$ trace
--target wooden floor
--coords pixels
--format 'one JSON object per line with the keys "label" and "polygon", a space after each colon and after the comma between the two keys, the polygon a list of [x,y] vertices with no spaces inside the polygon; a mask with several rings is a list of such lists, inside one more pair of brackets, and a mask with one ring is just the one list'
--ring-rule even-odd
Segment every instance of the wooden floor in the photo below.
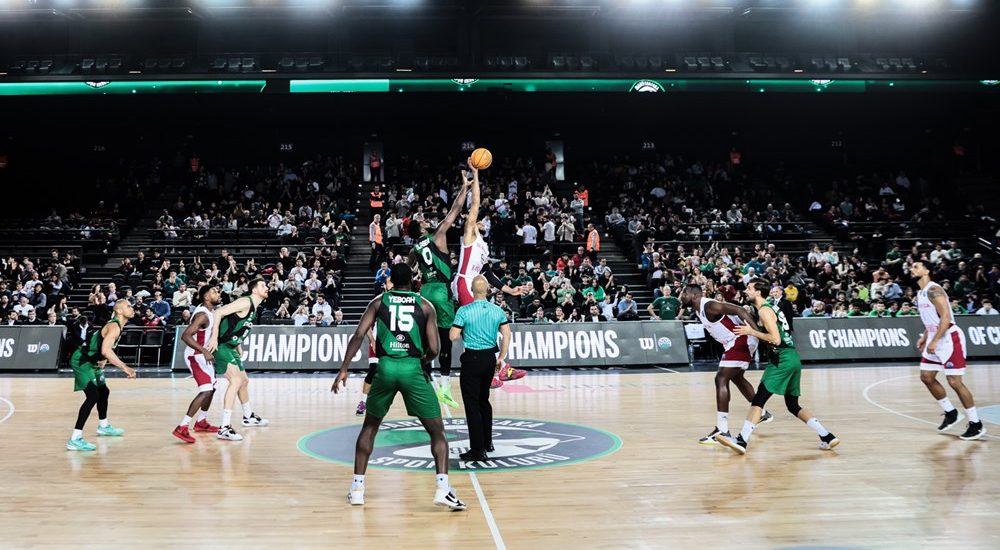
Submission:
{"label": "wooden floor", "polygon": [[[696,444],[714,425],[713,373],[620,373],[535,374],[493,397],[498,416],[578,424],[613,432],[624,442],[618,451],[598,459],[567,466],[477,475],[484,499],[479,499],[470,474],[453,472],[452,483],[470,508],[462,514],[431,506],[434,484],[432,473],[369,470],[366,507],[352,509],[345,500],[352,469],[308,456],[296,448],[301,436],[334,426],[359,423],[353,412],[362,380],[351,379],[347,396],[329,394],[329,377],[257,377],[250,381],[253,407],[273,422],[269,428],[240,429],[248,438],[235,444],[200,435],[198,444],[184,445],[169,434],[195,391],[191,379],[111,379],[111,421],[127,431],[125,438],[95,438],[96,410],[85,436],[99,448],[90,454],[63,450],[83,394],[73,392],[71,378],[0,378],[0,547],[82,546],[256,548],[532,548],[1000,548],[1000,425],[986,422],[992,436],[974,443],[935,433],[940,410],[918,381],[916,368],[864,367],[805,370],[802,402],[843,440],[835,452],[819,452],[814,433],[771,402],[777,419],[756,432],[747,457]],[[1000,403],[1000,366],[973,366],[966,377],[981,409]],[[733,400],[731,425],[739,427],[748,404],[740,396]],[[406,418],[399,399],[390,417]],[[218,423],[221,402],[214,404],[211,419]]]}

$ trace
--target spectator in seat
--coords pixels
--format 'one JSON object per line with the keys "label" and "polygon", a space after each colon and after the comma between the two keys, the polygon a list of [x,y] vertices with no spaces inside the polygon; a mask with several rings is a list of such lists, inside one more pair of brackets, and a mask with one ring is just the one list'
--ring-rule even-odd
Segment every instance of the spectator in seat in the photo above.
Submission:
{"label": "spectator in seat", "polygon": [[148,331],[165,326],[165,320],[156,315],[155,311],[151,307],[146,307],[145,314],[142,320],[142,324],[146,329]]}
{"label": "spectator in seat", "polygon": [[304,301],[299,303],[298,307],[292,315],[293,322],[295,326],[302,326],[308,323],[309,317],[310,316],[308,307],[306,302]]}
{"label": "spectator in seat", "polygon": [[383,261],[375,276],[375,284],[377,292],[381,292],[385,287],[385,283],[391,275],[391,271],[389,267],[387,262]]}
{"label": "spectator in seat", "polygon": [[14,311],[10,311],[3,321],[2,326],[14,326],[19,324],[19,318],[18,314]]}
{"label": "spectator in seat", "polygon": [[188,308],[181,311],[180,318],[178,322],[179,325],[189,325],[191,321],[191,312]]}
{"label": "spectator in seat", "polygon": [[911,302],[907,301],[903,301],[900,306],[899,310],[895,316],[897,317],[914,316],[919,314],[915,308],[913,308]]}
{"label": "spectator in seat", "polygon": [[330,305],[326,302],[326,298],[321,294],[316,298],[316,302],[312,308],[312,313],[323,326],[328,326],[333,320],[333,311]]}
{"label": "spectator in seat", "polygon": [[607,317],[600,313],[600,308],[596,305],[591,305],[589,309],[589,313],[583,320],[587,322],[607,322]]}
{"label": "spectator in seat", "polygon": [[807,309],[803,312],[802,317],[827,317],[831,316],[826,313],[826,307],[825,303],[819,300],[814,300],[811,307]]}
{"label": "spectator in seat", "polygon": [[13,307],[13,311],[17,314],[19,318],[27,318],[29,312],[33,312],[35,308],[29,302],[28,297],[22,295],[19,300],[19,303]]}
{"label": "spectator in seat", "polygon": [[33,291],[29,300],[29,302],[33,308],[38,308],[45,309],[49,300],[43,290],[43,286],[41,283],[37,283],[32,287]]}
{"label": "spectator in seat", "polygon": [[172,304],[174,308],[183,309],[189,309],[192,305],[192,300],[191,293],[189,292],[185,283],[180,283],[176,290],[172,295]]}
{"label": "spectator in seat", "polygon": [[675,320],[681,308],[681,303],[678,298],[671,295],[672,291],[669,284],[663,284],[661,288],[661,295],[653,300],[653,302],[646,308],[652,320]]}
{"label": "spectator in seat", "polygon": [[171,313],[171,309],[170,305],[167,301],[163,300],[163,296],[161,291],[156,291],[154,294],[154,301],[150,304],[150,308],[160,320],[161,325],[166,325]]}
{"label": "spectator in seat", "polygon": [[21,323],[22,325],[33,326],[45,324],[42,320],[38,318],[36,310],[32,308],[33,309],[29,310],[25,318]]}
{"label": "spectator in seat", "polygon": [[634,320],[638,320],[638,310],[636,302],[634,301],[631,293],[626,293],[623,299],[619,301],[617,308],[618,308],[618,313],[617,318],[619,321]]}
{"label": "spectator in seat", "polygon": [[333,321],[330,324],[330,326],[344,326],[348,325],[347,321],[344,319],[342,310],[338,309],[334,311]]}
{"label": "spectator in seat", "polygon": [[991,300],[985,299],[982,302],[982,307],[981,307],[975,311],[975,315],[996,315],[1000,314],[1000,312],[994,308]]}

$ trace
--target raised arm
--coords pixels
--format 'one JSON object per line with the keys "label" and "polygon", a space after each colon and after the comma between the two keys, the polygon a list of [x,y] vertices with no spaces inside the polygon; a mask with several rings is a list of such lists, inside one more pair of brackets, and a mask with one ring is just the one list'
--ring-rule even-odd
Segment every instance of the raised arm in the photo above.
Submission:
{"label": "raised arm", "polygon": [[381,293],[368,304],[368,305],[360,320],[359,325],[349,341],[340,370],[330,390],[335,394],[346,387],[346,383],[349,366],[353,358],[358,352],[366,335],[370,335],[371,328],[375,324],[377,311],[382,299]]}
{"label": "raised arm", "polygon": [[463,208],[470,185],[469,181],[465,178],[463,174],[461,187],[457,193],[449,211],[435,232],[434,237],[434,241],[439,250],[445,250],[447,246],[447,233],[453,225],[459,216]]}
{"label": "raised arm", "polygon": [[[478,170],[471,165],[471,157],[469,163],[472,175],[472,182],[471,186],[472,194],[472,199],[464,230],[465,244],[473,242],[476,238],[478,234],[477,223],[481,200],[480,193],[480,186],[478,176]],[[464,181],[468,182],[467,172],[463,170],[462,175]]]}

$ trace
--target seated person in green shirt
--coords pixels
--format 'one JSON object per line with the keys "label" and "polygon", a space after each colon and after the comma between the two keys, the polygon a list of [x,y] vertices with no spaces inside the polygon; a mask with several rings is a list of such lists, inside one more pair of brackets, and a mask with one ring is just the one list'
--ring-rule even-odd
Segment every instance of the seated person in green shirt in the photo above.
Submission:
{"label": "seated person in green shirt", "polygon": [[675,320],[681,307],[681,303],[679,299],[671,295],[671,288],[667,283],[661,287],[662,295],[654,300],[647,308],[652,320],[658,319],[663,320]]}
{"label": "seated person in green shirt", "polygon": [[874,303],[872,308],[870,312],[868,313],[867,317],[890,317],[891,315],[887,310],[884,302],[879,301]]}
{"label": "seated person in green shirt", "polygon": [[901,303],[899,310],[895,315],[896,317],[913,316],[918,315],[917,310],[913,308],[911,302],[905,301]]}
{"label": "seated person in green shirt", "polygon": [[606,293],[603,287],[599,283],[598,279],[595,278],[590,280],[589,286],[585,286],[581,292],[585,300],[589,295],[593,295],[595,300],[599,303],[605,299]]}

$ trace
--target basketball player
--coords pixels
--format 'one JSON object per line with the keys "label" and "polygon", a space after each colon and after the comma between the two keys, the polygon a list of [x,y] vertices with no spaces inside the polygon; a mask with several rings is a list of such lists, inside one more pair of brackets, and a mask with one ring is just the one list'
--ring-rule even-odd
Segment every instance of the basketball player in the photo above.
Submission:
{"label": "basketball player", "polygon": [[467,506],[458,499],[448,480],[449,445],[446,438],[440,409],[430,377],[422,366],[432,361],[439,351],[439,335],[434,307],[430,302],[411,291],[412,271],[405,263],[393,267],[387,290],[369,303],[354,334],[349,342],[343,363],[331,389],[335,394],[345,387],[351,358],[359,351],[365,334],[369,334],[372,326],[378,325],[376,348],[379,362],[372,382],[365,419],[357,440],[354,476],[348,496],[349,504],[364,505],[364,478],[377,433],[383,418],[388,413],[397,392],[402,394],[408,415],[418,417],[431,438],[431,451],[435,460],[437,488],[433,504],[463,511]]}
{"label": "basketball player", "polygon": [[174,436],[188,443],[197,442],[189,433],[189,426],[193,416],[197,413],[198,419],[194,426],[194,432],[217,432],[220,427],[211,425],[206,418],[215,392],[216,373],[212,364],[213,356],[204,348],[209,334],[212,333],[213,311],[221,300],[220,288],[207,283],[199,289],[199,304],[195,309],[190,323],[181,335],[181,339],[186,345],[184,355],[199,391],[190,404],[182,421],[173,431]]}
{"label": "basketball player", "polygon": [[425,220],[420,221],[421,235],[415,243],[408,256],[407,261],[411,268],[419,267],[422,280],[420,295],[434,306],[437,318],[441,348],[437,359],[440,369],[440,377],[438,381],[437,398],[451,408],[455,408],[459,406],[452,396],[450,382],[452,344],[448,336],[455,313],[455,308],[449,287],[453,276],[447,244],[447,234],[460,214],[471,183],[463,176],[462,184],[448,213],[432,234],[429,222]]}
{"label": "basketball player", "polygon": [[125,299],[115,302],[112,317],[100,331],[96,331],[71,355],[70,362],[75,378],[74,391],[85,391],[85,401],[80,407],[75,428],[66,446],[67,450],[84,451],[93,451],[97,447],[82,438],[84,425],[96,404],[99,416],[98,436],[123,436],[124,430],[111,425],[108,418],[108,399],[110,392],[107,386],[103,371],[105,364],[110,363],[121,370],[131,379],[136,378],[136,371],[122,362],[115,352],[123,327],[134,315],[134,309]]}
{"label": "basketball player", "polygon": [[766,301],[771,286],[768,282],[754,278],[748,283],[745,294],[757,309],[764,332],[756,330],[753,324],[736,325],[732,330],[739,336],[752,336],[771,346],[770,360],[751,404],[751,408],[741,431],[735,439],[725,432],[714,435],[715,440],[740,454],[745,454],[752,433],[762,418],[763,406],[773,394],[783,395],[788,411],[805,423],[820,436],[820,450],[831,450],[839,444],[839,440],[823,426],[813,414],[799,405],[801,370],[801,362],[788,329],[787,320],[782,312]]}
{"label": "basketball player", "polygon": [[255,278],[250,285],[250,294],[245,295],[222,307],[214,310],[209,343],[205,349],[213,354],[216,375],[224,374],[229,383],[224,398],[223,422],[217,433],[219,439],[238,441],[244,439],[231,426],[232,407],[238,394],[243,410],[243,426],[267,426],[270,422],[254,413],[249,401],[248,380],[242,360],[242,343],[249,334],[257,315],[257,309],[268,296],[268,287],[262,278]]}
{"label": "basketball player", "polygon": [[[752,402],[755,394],[752,384],[743,376],[758,347],[758,338],[751,336],[739,336],[733,331],[735,327],[744,324],[752,326],[756,324],[752,317],[743,307],[703,297],[703,290],[699,285],[688,284],[680,294],[680,300],[683,307],[691,307],[707,332],[722,345],[724,350],[715,379],[717,410],[717,424],[711,433],[699,440],[700,445],[716,445],[714,438],[716,434],[729,432],[728,419],[730,396],[729,386],[731,381],[735,384],[747,401]],[[759,422],[764,423],[773,421],[773,415],[765,410]]]}
{"label": "basketball player", "polygon": [[[494,288],[499,288],[505,293],[517,296],[523,294],[523,287],[512,288],[506,285],[493,273],[489,260],[489,247],[481,235],[484,228],[479,220],[480,198],[480,186],[477,169],[472,165],[471,157],[468,161],[472,177],[471,187],[472,191],[471,203],[465,224],[457,276],[452,282],[452,288],[460,307],[472,303],[474,299],[471,284],[474,276],[482,274]],[[527,373],[523,370],[513,368],[506,364],[498,369],[498,372],[491,385],[494,389],[502,386],[504,381],[523,378]],[[463,169],[462,174],[463,181],[468,181],[468,173]]]}
{"label": "basketball player", "polygon": [[963,440],[973,440],[981,438],[986,432],[976,410],[973,396],[962,380],[966,366],[964,333],[954,324],[949,299],[942,287],[930,279],[930,270],[925,262],[918,260],[912,266],[909,273],[918,280],[917,303],[920,317],[925,327],[925,331],[918,340],[917,347],[922,353],[920,368],[921,380],[944,410],[944,420],[938,428],[940,432],[946,431],[960,420],[958,411],[948,399],[946,391],[936,378],[938,373],[943,371],[950,386],[956,391],[969,418],[967,429],[959,438]]}
{"label": "basketball player", "polygon": [[364,416],[366,412],[367,400],[378,364],[378,359],[375,347],[375,327],[373,326],[368,338],[368,367],[365,379],[364,378],[362,397],[357,406],[356,411],[356,416]]}

